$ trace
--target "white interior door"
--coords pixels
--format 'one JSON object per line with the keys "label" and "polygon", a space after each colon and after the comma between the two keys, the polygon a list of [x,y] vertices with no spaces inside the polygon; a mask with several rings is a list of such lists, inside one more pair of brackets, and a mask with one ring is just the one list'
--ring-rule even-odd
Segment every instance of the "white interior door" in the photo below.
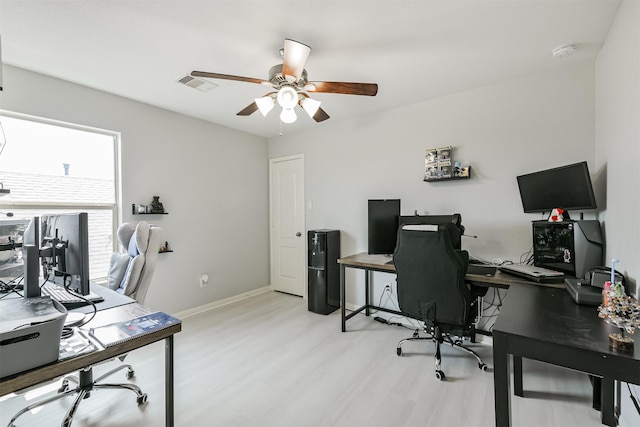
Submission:
{"label": "white interior door", "polygon": [[271,255],[271,286],[273,290],[279,291],[301,296],[306,296],[306,239],[304,211],[304,160],[303,155],[282,158],[270,159],[270,187]]}

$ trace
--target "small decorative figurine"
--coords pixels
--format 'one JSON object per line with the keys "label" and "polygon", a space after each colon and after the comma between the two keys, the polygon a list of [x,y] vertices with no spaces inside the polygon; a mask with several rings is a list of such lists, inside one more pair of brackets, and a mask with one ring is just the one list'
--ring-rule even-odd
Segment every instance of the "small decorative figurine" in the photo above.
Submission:
{"label": "small decorative figurine", "polygon": [[598,316],[610,324],[621,329],[621,333],[613,333],[609,335],[609,343],[610,347],[621,351],[632,352],[634,347],[634,341],[630,336],[625,336],[625,332],[632,336],[635,332],[636,328],[640,328],[640,305],[637,299],[631,296],[627,296],[621,282],[614,283],[615,262],[618,260],[613,259],[611,281],[607,281],[603,290],[603,303],[598,308]]}
{"label": "small decorative figurine", "polygon": [[565,209],[559,208],[554,208],[551,213],[550,217],[549,218],[549,222],[560,222],[564,221],[564,217],[566,213]]}
{"label": "small decorative figurine", "polygon": [[164,209],[163,205],[159,200],[159,196],[153,196],[153,199],[151,203],[151,212],[149,213],[164,213]]}

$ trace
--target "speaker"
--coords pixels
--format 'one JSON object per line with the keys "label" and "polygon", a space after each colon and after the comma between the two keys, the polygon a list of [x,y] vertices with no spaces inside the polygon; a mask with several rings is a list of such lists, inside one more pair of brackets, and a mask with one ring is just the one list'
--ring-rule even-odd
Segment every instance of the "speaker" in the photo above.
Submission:
{"label": "speaker", "polygon": [[33,245],[24,245],[23,248],[24,272],[24,294],[26,298],[37,297],[41,296],[39,280],[39,248]]}

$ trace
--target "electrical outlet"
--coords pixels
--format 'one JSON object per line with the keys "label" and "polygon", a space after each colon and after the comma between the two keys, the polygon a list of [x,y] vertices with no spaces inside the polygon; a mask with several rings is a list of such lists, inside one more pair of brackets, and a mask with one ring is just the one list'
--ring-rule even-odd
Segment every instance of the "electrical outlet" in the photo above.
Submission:
{"label": "electrical outlet", "polygon": [[208,286],[208,282],[209,278],[207,274],[202,274],[200,278],[200,288],[204,288]]}

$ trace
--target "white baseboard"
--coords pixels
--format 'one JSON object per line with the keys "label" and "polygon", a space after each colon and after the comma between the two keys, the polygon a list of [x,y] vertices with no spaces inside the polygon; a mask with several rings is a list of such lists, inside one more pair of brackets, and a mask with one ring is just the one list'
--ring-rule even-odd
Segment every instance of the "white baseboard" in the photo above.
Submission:
{"label": "white baseboard", "polygon": [[183,319],[226,305],[248,298],[271,291],[270,285],[257,289],[220,300],[190,309],[185,310],[174,314],[174,316]]}

